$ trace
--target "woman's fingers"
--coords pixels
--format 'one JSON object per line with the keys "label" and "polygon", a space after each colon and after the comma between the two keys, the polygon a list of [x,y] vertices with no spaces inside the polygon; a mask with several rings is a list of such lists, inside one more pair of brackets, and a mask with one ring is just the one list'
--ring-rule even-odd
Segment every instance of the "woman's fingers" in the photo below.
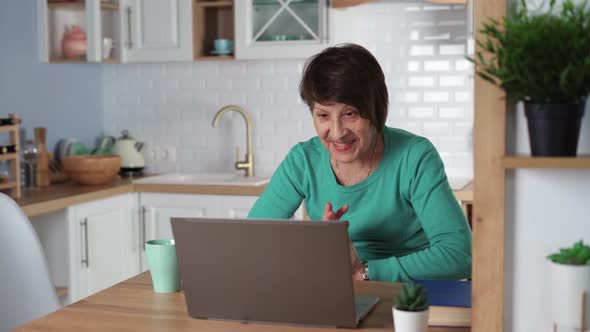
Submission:
{"label": "woman's fingers", "polygon": [[335,212],[335,214],[337,217],[337,219],[339,219],[348,211],[349,207],[348,205],[345,205],[343,206]]}
{"label": "woman's fingers", "polygon": [[340,208],[335,212],[333,211],[333,207],[331,203],[327,202],[325,206],[325,207],[322,220],[338,220],[348,211],[349,207],[348,205],[345,205]]}
{"label": "woman's fingers", "polygon": [[322,220],[333,220],[332,204],[329,202],[327,202],[324,210]]}

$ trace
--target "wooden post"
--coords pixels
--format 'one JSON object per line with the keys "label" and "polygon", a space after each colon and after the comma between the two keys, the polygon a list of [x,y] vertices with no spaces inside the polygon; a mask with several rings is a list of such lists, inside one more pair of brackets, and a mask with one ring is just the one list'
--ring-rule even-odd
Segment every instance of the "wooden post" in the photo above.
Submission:
{"label": "wooden post", "polygon": [[[506,104],[503,91],[476,75],[474,83],[474,189],[473,217],[472,286],[472,332],[500,332],[504,330],[504,283],[505,277],[504,265],[505,191],[505,171],[501,163],[506,147]],[[491,17],[501,21],[507,12],[507,0],[473,0],[474,10],[474,28],[476,40],[480,38],[479,33],[483,23]],[[475,51],[482,51],[478,45]]]}
{"label": "wooden post", "polygon": [[586,293],[584,290],[581,295],[581,314],[580,331],[583,332],[585,331],[585,327],[586,325],[585,321],[586,303]]}

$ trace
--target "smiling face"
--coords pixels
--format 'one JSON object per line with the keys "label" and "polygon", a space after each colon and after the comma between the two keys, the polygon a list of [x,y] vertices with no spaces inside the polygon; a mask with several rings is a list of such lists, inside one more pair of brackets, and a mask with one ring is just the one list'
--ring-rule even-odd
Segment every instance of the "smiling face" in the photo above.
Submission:
{"label": "smiling face", "polygon": [[312,111],[314,126],[319,137],[323,145],[334,160],[343,163],[352,163],[356,161],[365,161],[370,159],[377,135],[377,132],[368,119],[361,117],[360,112],[354,107],[341,103],[330,103],[324,104],[314,103]]}

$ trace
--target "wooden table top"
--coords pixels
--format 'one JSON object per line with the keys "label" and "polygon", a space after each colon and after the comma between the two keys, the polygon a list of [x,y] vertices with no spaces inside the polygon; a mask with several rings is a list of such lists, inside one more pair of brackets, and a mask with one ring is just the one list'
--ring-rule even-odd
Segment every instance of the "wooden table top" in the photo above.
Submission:
{"label": "wooden table top", "polygon": [[[274,331],[306,331],[319,332],[344,331],[340,328],[312,327],[265,323],[248,323],[192,318],[188,315],[183,292],[160,294],[153,292],[149,272],[145,272],[111,287],[18,328],[14,331],[80,331],[87,330],[110,331],[210,331],[214,332],[237,331],[257,332]],[[392,314],[391,309],[393,298],[399,291],[401,283],[365,282],[355,282],[355,294],[379,296],[381,300],[361,323],[361,330],[393,332]],[[467,332],[468,328],[429,328],[433,332]]]}

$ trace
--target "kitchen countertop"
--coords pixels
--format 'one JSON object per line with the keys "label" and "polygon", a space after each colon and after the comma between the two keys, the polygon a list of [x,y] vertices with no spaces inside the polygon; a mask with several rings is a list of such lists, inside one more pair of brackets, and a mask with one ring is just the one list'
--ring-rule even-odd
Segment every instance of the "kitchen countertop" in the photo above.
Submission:
{"label": "kitchen countertop", "polygon": [[[182,185],[160,184],[145,184],[133,183],[131,178],[119,178],[111,183],[103,185],[89,186],[78,185],[72,182],[60,183],[44,188],[28,188],[23,190],[20,199],[16,200],[27,216],[31,217],[61,210],[69,206],[110,197],[116,195],[135,192],[193,194],[226,195],[259,196],[265,189],[267,185],[253,186],[238,185],[234,186],[222,185]],[[456,198],[463,202],[471,202],[473,198],[471,183],[470,181],[459,189],[454,191]]]}

